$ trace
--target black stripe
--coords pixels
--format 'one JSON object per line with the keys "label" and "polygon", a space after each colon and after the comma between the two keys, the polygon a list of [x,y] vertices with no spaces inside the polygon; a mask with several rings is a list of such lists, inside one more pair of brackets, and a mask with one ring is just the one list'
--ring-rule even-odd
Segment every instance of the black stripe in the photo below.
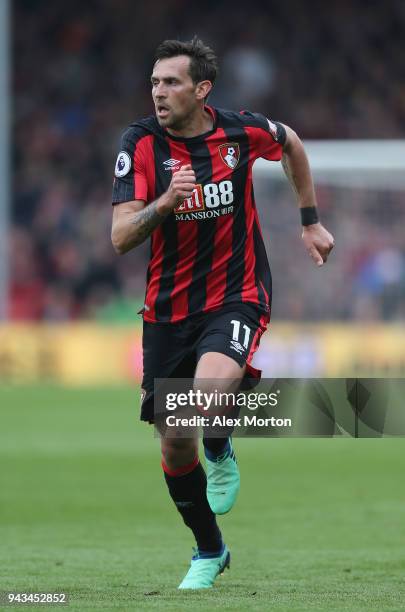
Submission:
{"label": "black stripe", "polygon": [[129,156],[131,160],[131,167],[128,173],[122,177],[115,177],[114,179],[112,197],[112,203],[117,204],[123,202],[131,201],[135,199],[135,183],[136,177],[134,171],[134,156],[135,150],[139,143],[148,133],[144,130],[140,128],[129,127],[122,135],[120,143],[120,152],[125,151]]}
{"label": "black stripe", "polygon": [[[255,258],[255,281],[258,288],[258,295],[260,304],[267,312],[267,304],[271,305],[272,293],[272,278],[264,243],[258,226],[256,218],[254,221],[253,231]],[[263,290],[261,284],[262,283],[269,297],[269,301],[268,303]]]}
{"label": "black stripe", "polygon": [[[145,301],[146,304],[146,297],[148,289],[151,276],[150,264],[153,258],[154,253],[152,245],[153,244],[152,235],[150,239],[149,256],[149,262],[146,275]],[[157,178],[156,171],[156,166],[155,168],[155,183],[153,186],[154,199],[158,198],[157,197],[156,178]],[[155,147],[154,150],[154,154],[153,163],[155,166]],[[156,136],[153,136],[153,139],[154,145],[156,140]]]}
{"label": "black stripe", "polygon": [[247,235],[246,230],[245,201],[245,187],[248,176],[249,158],[249,140],[241,121],[238,126],[234,119],[222,114],[220,118],[220,126],[224,129],[227,139],[231,142],[238,142],[240,150],[240,157],[238,165],[232,173],[231,179],[235,196],[234,204],[232,236],[232,255],[228,264],[225,293],[224,298],[224,303],[230,302],[241,301],[241,295],[243,288],[243,282],[245,269],[244,250]]}
{"label": "black stripe", "polygon": [[146,278],[146,292],[151,278],[150,263],[152,260],[153,256],[152,239],[150,239],[149,256],[149,264],[147,269]]}
{"label": "black stripe", "polygon": [[[174,278],[178,257],[178,252],[177,225],[174,219],[174,215],[170,214],[161,225],[164,242],[162,269],[160,279],[159,291],[157,297],[155,306],[156,320],[161,321],[170,321],[172,314],[172,306],[170,296],[174,286]],[[164,139],[155,136],[154,143],[155,171],[155,194],[157,198],[167,190],[171,181],[172,173],[164,170],[163,162],[171,157],[169,143]]]}
{"label": "black stripe", "polygon": [[[214,249],[216,226],[216,218],[197,221],[197,245],[195,258],[192,271],[192,281],[188,289],[188,309],[190,314],[201,311],[204,307],[206,302],[206,284],[207,274],[211,271]],[[212,182],[212,162],[209,149],[205,141],[195,143],[185,143],[190,154],[192,167],[195,172],[197,184],[205,185]]]}

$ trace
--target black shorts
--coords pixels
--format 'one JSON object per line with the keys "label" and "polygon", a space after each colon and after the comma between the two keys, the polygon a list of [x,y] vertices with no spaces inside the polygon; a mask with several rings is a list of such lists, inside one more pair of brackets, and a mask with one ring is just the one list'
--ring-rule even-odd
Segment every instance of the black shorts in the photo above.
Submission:
{"label": "black shorts", "polygon": [[251,366],[251,361],[269,321],[269,315],[259,310],[254,304],[247,303],[229,304],[218,310],[207,313],[199,313],[176,323],[152,323],[143,321],[143,369],[141,419],[153,423],[154,417],[154,378],[193,378],[198,361],[205,352],[218,352],[233,358],[242,368],[246,363],[245,383],[247,388],[252,386],[252,380],[260,381],[261,372]]}

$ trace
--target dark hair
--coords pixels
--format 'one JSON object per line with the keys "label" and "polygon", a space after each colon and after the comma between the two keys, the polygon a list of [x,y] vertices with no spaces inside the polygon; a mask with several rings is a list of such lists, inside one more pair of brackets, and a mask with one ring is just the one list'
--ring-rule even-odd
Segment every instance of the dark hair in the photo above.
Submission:
{"label": "dark hair", "polygon": [[204,80],[209,80],[214,84],[218,71],[217,57],[212,49],[204,44],[196,35],[192,40],[184,42],[177,40],[164,40],[158,47],[155,54],[155,61],[168,58],[184,55],[190,57],[190,62],[189,73],[192,79],[195,84]]}

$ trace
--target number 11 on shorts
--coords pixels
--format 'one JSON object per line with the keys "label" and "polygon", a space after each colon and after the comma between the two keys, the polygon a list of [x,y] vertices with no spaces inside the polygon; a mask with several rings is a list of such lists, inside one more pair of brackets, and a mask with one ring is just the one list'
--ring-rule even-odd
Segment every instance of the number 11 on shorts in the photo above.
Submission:
{"label": "number 11 on shorts", "polygon": [[[239,341],[240,325],[240,321],[236,320],[231,320],[231,324],[233,327],[233,331],[232,336],[233,340],[238,341]],[[245,323],[243,326],[243,330],[245,330],[244,338],[242,343],[245,348],[249,347],[248,346],[250,334],[250,329]]]}

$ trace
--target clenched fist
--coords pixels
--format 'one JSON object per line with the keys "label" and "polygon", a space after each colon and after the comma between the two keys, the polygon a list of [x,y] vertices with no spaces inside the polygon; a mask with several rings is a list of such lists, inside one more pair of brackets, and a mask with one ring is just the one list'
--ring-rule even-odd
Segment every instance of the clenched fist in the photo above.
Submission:
{"label": "clenched fist", "polygon": [[175,208],[186,198],[191,196],[196,184],[196,177],[191,165],[187,164],[188,165],[181,166],[179,170],[173,174],[168,190],[159,198],[158,212],[162,214],[166,214]]}
{"label": "clenched fist", "polygon": [[329,254],[334,246],[334,238],[319,222],[314,224],[303,227],[302,238],[309,254],[314,261],[318,266],[322,266],[327,260]]}

